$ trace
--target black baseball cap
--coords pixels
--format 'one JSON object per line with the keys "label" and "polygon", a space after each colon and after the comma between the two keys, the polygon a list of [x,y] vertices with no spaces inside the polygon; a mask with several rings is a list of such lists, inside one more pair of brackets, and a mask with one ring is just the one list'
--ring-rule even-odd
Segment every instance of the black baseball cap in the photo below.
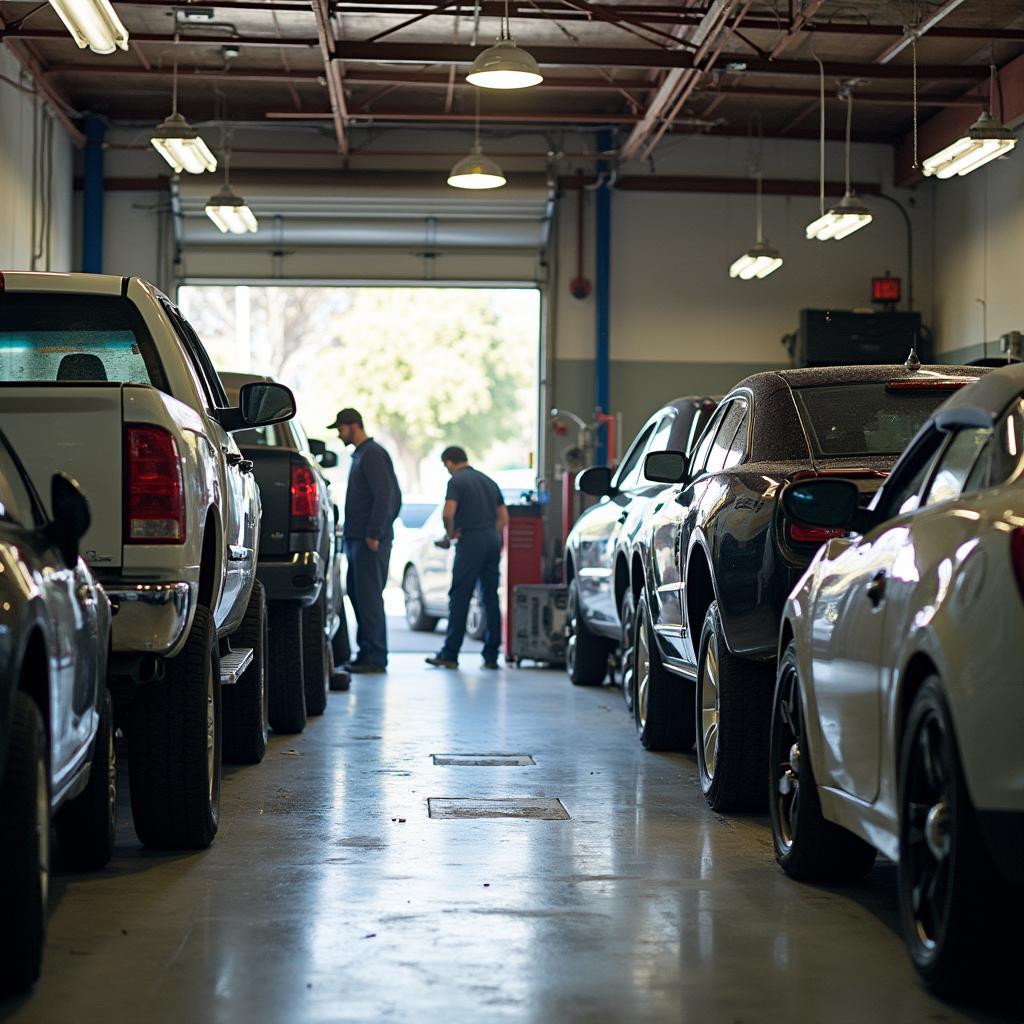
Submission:
{"label": "black baseball cap", "polygon": [[357,424],[361,426],[363,422],[361,414],[355,409],[350,407],[346,407],[338,411],[334,420],[331,424],[327,425],[327,429],[337,429],[340,425],[347,424]]}

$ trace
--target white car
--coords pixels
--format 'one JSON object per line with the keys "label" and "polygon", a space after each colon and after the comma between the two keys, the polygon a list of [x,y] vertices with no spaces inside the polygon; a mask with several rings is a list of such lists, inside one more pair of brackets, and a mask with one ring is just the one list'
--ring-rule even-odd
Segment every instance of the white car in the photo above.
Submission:
{"label": "white car", "polygon": [[984,971],[1021,940],[1008,909],[1024,882],[1024,365],[993,371],[947,400],[917,434],[868,508],[859,508],[856,484],[838,478],[791,482],[782,498],[787,516],[799,524],[850,533],[827,542],[787,601],[781,628],[779,665],[772,717],[769,766],[772,822],[777,860],[789,875],[801,879],[855,878],[869,870],[877,850],[898,863],[900,913],[910,957],[929,989],[945,995],[983,986]]}

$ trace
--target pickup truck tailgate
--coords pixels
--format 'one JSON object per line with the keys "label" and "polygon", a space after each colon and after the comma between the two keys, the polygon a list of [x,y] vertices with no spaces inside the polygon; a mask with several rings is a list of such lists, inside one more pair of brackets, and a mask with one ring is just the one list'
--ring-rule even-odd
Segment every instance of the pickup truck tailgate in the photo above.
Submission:
{"label": "pickup truck tailgate", "polygon": [[260,490],[262,509],[262,523],[260,539],[260,558],[286,557],[289,552],[289,540],[291,505],[291,467],[294,455],[289,449],[272,447],[242,445],[241,450],[243,455],[254,462],[254,474]]}
{"label": "pickup truck tailgate", "polygon": [[122,386],[114,383],[48,384],[44,386],[0,385],[0,425],[24,465],[46,507],[50,513],[51,477],[61,471],[75,479],[90,503],[92,523],[81,544],[84,559],[97,569],[120,568],[122,559],[122,477],[123,467],[122,410]]}

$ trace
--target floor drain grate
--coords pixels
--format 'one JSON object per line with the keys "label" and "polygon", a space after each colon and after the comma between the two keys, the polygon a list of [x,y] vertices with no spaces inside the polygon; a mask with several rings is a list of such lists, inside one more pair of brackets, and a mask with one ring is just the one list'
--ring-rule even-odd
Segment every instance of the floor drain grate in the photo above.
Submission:
{"label": "floor drain grate", "polygon": [[569,820],[570,816],[559,798],[539,797],[520,798],[428,798],[429,818],[442,819],[510,818],[549,820]]}
{"label": "floor drain grate", "polygon": [[536,763],[530,754],[480,753],[472,754],[432,754],[433,764],[437,766],[530,766]]}

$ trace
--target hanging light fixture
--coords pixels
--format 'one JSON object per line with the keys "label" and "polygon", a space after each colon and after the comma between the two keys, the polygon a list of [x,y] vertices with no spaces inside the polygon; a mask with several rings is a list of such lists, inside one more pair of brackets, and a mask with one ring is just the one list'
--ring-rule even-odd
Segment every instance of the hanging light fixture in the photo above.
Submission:
{"label": "hanging light fixture", "polygon": [[468,155],[458,160],[452,168],[447,179],[447,184],[456,188],[472,190],[484,190],[498,188],[504,186],[507,180],[501,168],[497,162],[483,154],[479,134],[479,111],[480,97],[477,91],[475,98],[474,142]]}
{"label": "hanging light fixture", "polygon": [[229,177],[230,171],[230,146],[226,146],[224,156],[225,178],[223,186],[208,201],[205,207],[206,214],[222,233],[241,235],[258,230],[258,221],[244,199],[231,189]]}
{"label": "hanging light fixture", "polygon": [[[177,110],[177,56],[176,48],[172,72],[172,114],[155,127],[151,142],[153,146],[177,173],[185,172],[195,174],[214,171],[217,167],[217,161],[214,155],[200,135]],[[176,33],[174,42],[176,47],[178,38]]]}
{"label": "hanging light fixture", "polygon": [[536,85],[543,81],[543,76],[535,59],[526,51],[516,45],[510,31],[508,0],[505,0],[503,16],[499,36],[494,45],[481,52],[474,61],[466,77],[468,82],[479,87],[506,90],[526,88]]}
{"label": "hanging light fixture", "polygon": [[805,233],[808,240],[840,240],[872,222],[872,213],[857,198],[851,187],[850,174],[852,108],[852,91],[848,86],[844,91],[847,107],[845,146],[845,192],[843,198],[825,212],[824,207],[824,94],[822,77],[821,157],[820,216],[808,225]]}
{"label": "hanging light fixture", "polygon": [[963,136],[939,152],[923,161],[923,174],[944,179],[958,175],[963,176],[991,161],[1010,152],[1017,143],[1017,136],[1003,125],[1002,120],[992,116],[993,96],[999,86],[995,63],[990,66],[991,80],[989,102],[989,107],[967,130]]}
{"label": "hanging light fixture", "polygon": [[80,48],[88,48],[96,54],[111,54],[117,49],[127,50],[129,34],[108,0],[50,0],[51,5]]}
{"label": "hanging light fixture", "polygon": [[[763,230],[762,189],[762,177],[760,149],[758,149],[756,175],[756,241],[754,246],[749,249],[730,266],[729,271],[730,277],[744,280],[763,279],[782,266],[783,260],[779,252],[765,241]],[[758,126],[760,134],[760,120]]]}

